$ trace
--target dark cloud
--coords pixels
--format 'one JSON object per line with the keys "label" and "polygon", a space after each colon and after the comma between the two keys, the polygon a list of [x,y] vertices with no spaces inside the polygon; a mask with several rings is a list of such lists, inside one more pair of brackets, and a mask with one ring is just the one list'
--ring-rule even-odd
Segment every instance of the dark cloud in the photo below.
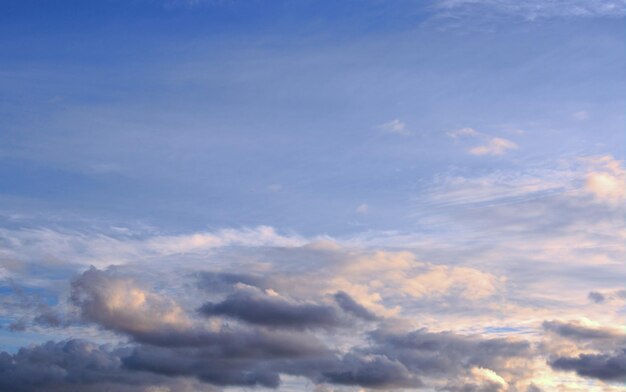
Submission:
{"label": "dark cloud", "polygon": [[479,384],[473,383],[467,383],[460,385],[449,385],[441,389],[441,391],[452,392],[503,392],[505,389],[502,384],[495,382],[484,382]]}
{"label": "dark cloud", "polygon": [[341,308],[343,310],[357,317],[367,321],[373,321],[377,319],[377,316],[372,313],[364,307],[356,302],[355,300],[346,293],[341,290],[334,295],[334,299]]}
{"label": "dark cloud", "polygon": [[612,354],[581,354],[577,357],[559,357],[548,362],[552,368],[559,370],[574,371],[581,376],[594,378],[606,381],[626,381],[626,350],[622,350],[620,353]]}
{"label": "dark cloud", "polygon": [[610,347],[626,345],[626,334],[616,329],[604,327],[589,327],[576,322],[546,321],[542,324],[545,330],[556,334],[567,339],[583,343],[587,342],[597,348],[600,348],[608,343]]}
{"label": "dark cloud", "polygon": [[268,295],[257,289],[244,289],[227,296],[221,303],[207,303],[200,308],[200,312],[207,316],[225,316],[241,320],[250,323],[264,326],[303,329],[320,327],[327,328],[340,326],[345,322],[335,307],[331,306],[291,301],[281,297]]}
{"label": "dark cloud", "polygon": [[589,292],[588,296],[589,300],[590,300],[596,303],[601,303],[605,301],[605,297],[602,293],[594,291],[590,292]]}
{"label": "dark cloud", "polygon": [[556,356],[549,361],[550,366],[556,370],[575,371],[578,375],[609,381],[621,379],[626,381],[626,334],[619,330],[605,327],[590,327],[573,322],[550,321],[543,324],[544,329],[579,344],[584,349],[590,349],[602,351],[596,354],[581,354],[577,357]]}
{"label": "dark cloud", "polygon": [[207,385],[201,385],[191,380],[173,379],[151,373],[127,370],[123,365],[123,358],[127,353],[126,349],[110,350],[105,346],[101,346],[82,340],[71,340],[57,343],[52,342],[21,349],[16,354],[0,353],[0,390],[17,392],[44,391],[84,391],[88,392],[123,391],[133,392],[146,391],[152,386],[162,386],[179,391],[208,391],[214,389]]}
{"label": "dark cloud", "polygon": [[357,385],[368,388],[386,388],[419,387],[423,385],[421,381],[405,367],[406,366],[397,360],[393,360],[383,355],[369,356],[365,358],[357,355],[347,355],[337,365],[337,369],[323,372],[324,381],[330,383],[348,385]]}
{"label": "dark cloud", "polygon": [[397,359],[415,374],[424,375],[439,375],[447,377],[456,374],[460,374],[473,367],[482,367],[498,371],[506,359],[516,357],[528,357],[532,354],[529,342],[502,338],[486,339],[479,336],[467,335],[461,335],[450,332],[441,332],[435,333],[423,329],[407,333],[398,333],[381,330],[374,331],[370,334],[373,344],[366,352],[383,355],[393,359]]}

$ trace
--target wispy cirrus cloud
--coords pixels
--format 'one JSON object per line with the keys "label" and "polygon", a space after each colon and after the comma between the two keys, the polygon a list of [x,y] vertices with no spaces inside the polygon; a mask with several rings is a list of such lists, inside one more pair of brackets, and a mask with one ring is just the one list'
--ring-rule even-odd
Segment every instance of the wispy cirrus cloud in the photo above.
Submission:
{"label": "wispy cirrus cloud", "polygon": [[518,148],[517,144],[507,139],[495,137],[488,140],[486,144],[470,148],[468,152],[473,155],[493,155],[495,156],[502,155],[509,150],[516,149]]}
{"label": "wispy cirrus cloud", "polygon": [[555,0],[549,1],[533,0],[529,1],[501,0],[438,0],[435,4],[435,9],[446,15],[459,17],[463,16],[476,15],[483,18],[487,17],[491,14],[510,16],[532,21],[532,20],[552,18],[601,17],[623,17],[626,13],[626,3],[622,0],[610,0],[606,1],[598,0]]}
{"label": "wispy cirrus cloud", "polygon": [[468,153],[472,155],[490,155],[495,156],[504,155],[509,150],[517,149],[518,145],[513,141],[500,137],[494,137],[481,132],[479,132],[472,128],[466,127],[455,130],[446,132],[447,136],[454,139],[467,138],[474,138],[483,140],[484,144],[468,149]]}

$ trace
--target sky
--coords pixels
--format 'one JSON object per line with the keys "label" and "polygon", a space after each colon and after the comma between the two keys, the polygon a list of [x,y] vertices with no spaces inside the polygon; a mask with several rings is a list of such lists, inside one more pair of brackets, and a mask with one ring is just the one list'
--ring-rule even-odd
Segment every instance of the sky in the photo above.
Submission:
{"label": "sky", "polygon": [[626,2],[622,0],[274,0],[152,0],[52,1],[8,0],[0,3],[0,391],[298,391],[333,392],[367,391],[532,392],[622,391],[626,382],[626,35]]}

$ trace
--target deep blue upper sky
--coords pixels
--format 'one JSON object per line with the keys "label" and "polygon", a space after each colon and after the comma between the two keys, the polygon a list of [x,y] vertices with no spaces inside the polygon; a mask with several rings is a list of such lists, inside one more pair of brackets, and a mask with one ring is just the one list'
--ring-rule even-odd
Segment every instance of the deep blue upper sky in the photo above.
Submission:
{"label": "deep blue upper sky", "polygon": [[[439,2],[319,1],[172,1],[26,1],[4,2],[0,16],[0,187],[1,213],[7,225],[116,226],[150,225],[166,231],[186,231],[207,227],[238,227],[264,224],[305,233],[347,233],[366,230],[420,230],[408,212],[419,210],[419,197],[437,175],[468,172],[479,173],[556,159],[565,155],[609,153],[622,158],[624,77],[623,20],[589,3],[590,15],[576,16],[548,10],[534,17],[523,10],[472,7],[443,8]],[[508,138],[521,147],[505,155],[479,158],[465,153],[469,145],[445,134],[467,126],[492,137]],[[404,135],[386,131],[383,125],[396,119],[404,125]],[[583,121],[572,116],[579,112],[588,113]],[[354,212],[364,204],[368,214]]]}

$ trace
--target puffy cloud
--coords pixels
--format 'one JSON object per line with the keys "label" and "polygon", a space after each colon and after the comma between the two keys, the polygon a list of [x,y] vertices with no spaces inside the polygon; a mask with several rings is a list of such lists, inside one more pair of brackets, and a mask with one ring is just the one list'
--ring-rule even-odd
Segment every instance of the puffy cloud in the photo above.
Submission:
{"label": "puffy cloud", "polygon": [[621,162],[609,155],[584,159],[588,166],[588,170],[585,181],[585,189],[599,201],[610,203],[623,203],[626,198],[626,170]]}
{"label": "puffy cloud", "polygon": [[79,308],[81,316],[84,320],[97,323],[108,329],[137,336],[149,334],[153,332],[170,331],[174,332],[189,329],[192,324],[181,307],[172,300],[152,292],[142,287],[132,278],[124,276],[116,276],[114,270],[101,271],[92,267],[73,280],[71,286],[71,302]]}
{"label": "puffy cloud", "polygon": [[[403,329],[397,321],[380,319],[345,292],[334,292],[333,296],[320,295],[315,302],[288,298],[265,286],[280,281],[280,277],[212,272],[197,274],[207,295],[212,286],[223,300],[204,304],[200,312],[218,320],[214,323],[187,309],[172,298],[125,274],[118,267],[102,271],[91,267],[72,281],[70,300],[83,321],[111,331],[130,339],[130,343],[120,348],[109,348],[82,341],[78,343],[52,343],[32,349],[34,359],[37,351],[60,353],[62,359],[48,358],[42,366],[36,382],[25,385],[24,390],[46,389],[47,385],[79,390],[79,385],[94,389],[114,385],[139,391],[150,386],[189,385],[196,383],[218,386],[251,386],[278,387],[281,382],[281,375],[300,376],[319,384],[333,384],[383,389],[443,385],[450,380],[464,380],[488,369],[507,383],[516,381],[516,376],[507,363],[511,359],[533,355],[528,342],[453,333]],[[22,374],[34,366],[31,362],[3,353],[7,381],[18,383]],[[356,257],[372,269],[382,268],[371,260],[391,259],[398,268],[410,268],[412,259],[407,255],[380,254]],[[310,332],[318,327],[333,328],[334,339]],[[395,326],[384,326],[366,334],[358,325],[377,325],[381,323]],[[328,344],[335,339],[341,341],[341,348],[331,349]],[[221,317],[237,319],[236,323],[222,322]],[[260,286],[245,285],[242,281]]]}

